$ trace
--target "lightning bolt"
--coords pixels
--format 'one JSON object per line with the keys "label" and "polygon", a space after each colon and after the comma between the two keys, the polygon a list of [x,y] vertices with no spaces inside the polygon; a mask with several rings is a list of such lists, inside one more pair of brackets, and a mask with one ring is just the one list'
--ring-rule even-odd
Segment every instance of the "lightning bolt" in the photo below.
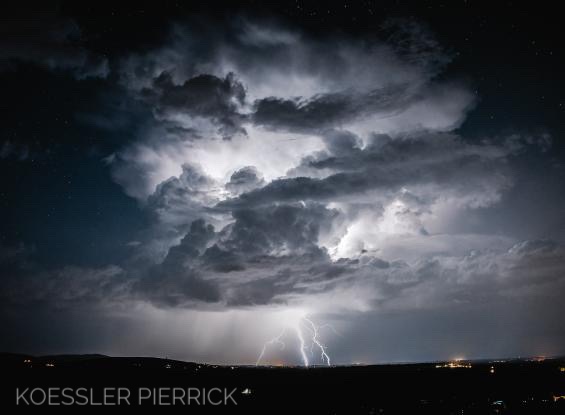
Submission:
{"label": "lightning bolt", "polygon": [[[328,327],[336,333],[337,333],[333,327],[327,324],[318,327],[312,320],[305,315],[301,315],[294,322],[283,329],[280,334],[264,343],[260,354],[256,362],[256,366],[259,366],[265,354],[269,347],[278,344],[282,351],[286,346],[283,339],[288,333],[290,328],[294,330],[298,343],[298,351],[304,366],[306,367],[310,366],[310,361],[306,352],[308,341],[310,344],[310,353],[313,354],[314,347],[319,349],[321,361],[329,366],[331,365],[331,360],[326,347],[320,339],[319,334],[321,328]],[[304,327],[308,333],[308,338],[306,339]]]}
{"label": "lightning bolt", "polygon": [[[312,332],[312,344],[314,344],[320,349],[322,361],[326,361],[328,366],[330,366],[330,358],[326,351],[326,346],[321,343],[318,338],[318,329],[316,325],[309,319],[307,317],[303,317],[302,320],[308,323]],[[307,363],[306,366],[308,366]]]}
{"label": "lightning bolt", "polygon": [[259,364],[263,357],[268,347],[269,346],[275,344],[275,343],[280,345],[280,350],[283,350],[285,347],[285,343],[281,340],[286,333],[287,328],[284,328],[280,334],[272,339],[268,341],[264,344],[261,352],[256,362],[256,366],[259,365]]}
{"label": "lightning bolt", "polygon": [[309,366],[309,361],[305,352],[305,343],[302,331],[300,325],[300,323],[298,323],[295,329],[296,329],[297,336],[299,340],[300,346],[300,351],[305,368]]}

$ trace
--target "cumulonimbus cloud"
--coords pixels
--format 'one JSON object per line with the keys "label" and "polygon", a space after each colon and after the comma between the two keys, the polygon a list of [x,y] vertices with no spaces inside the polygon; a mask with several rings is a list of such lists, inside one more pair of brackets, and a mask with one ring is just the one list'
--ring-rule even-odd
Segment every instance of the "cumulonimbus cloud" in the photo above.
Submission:
{"label": "cumulonimbus cloud", "polygon": [[[510,236],[463,231],[456,224],[470,212],[494,207],[515,184],[515,159],[525,152],[545,151],[549,142],[524,136],[468,138],[455,131],[475,104],[475,95],[462,81],[437,78],[451,58],[426,28],[412,20],[386,25],[380,38],[369,40],[331,33],[322,39],[280,24],[264,25],[240,18],[227,25],[175,25],[167,44],[146,53],[126,56],[114,65],[121,90],[153,116],[136,139],[106,159],[116,181],[154,217],[153,229],[133,249],[152,259],[152,263],[132,261],[124,266],[99,270],[66,269],[52,276],[54,287],[74,273],[87,275],[84,291],[71,289],[63,299],[115,297],[152,302],[160,307],[209,308],[221,309],[282,304],[315,304],[318,309],[400,309],[460,304],[470,300],[494,301],[501,296],[530,295],[562,284],[563,246],[546,241],[520,241]],[[26,277],[21,284],[10,279],[20,290],[33,285]]]}

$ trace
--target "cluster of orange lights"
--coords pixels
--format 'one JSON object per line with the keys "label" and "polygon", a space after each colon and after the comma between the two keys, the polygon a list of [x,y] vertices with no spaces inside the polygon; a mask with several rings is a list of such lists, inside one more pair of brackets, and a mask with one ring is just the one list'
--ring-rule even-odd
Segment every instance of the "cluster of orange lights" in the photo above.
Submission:
{"label": "cluster of orange lights", "polygon": [[451,362],[443,364],[439,364],[434,367],[438,368],[472,368],[471,364],[467,362],[457,361],[453,361],[455,362]]}

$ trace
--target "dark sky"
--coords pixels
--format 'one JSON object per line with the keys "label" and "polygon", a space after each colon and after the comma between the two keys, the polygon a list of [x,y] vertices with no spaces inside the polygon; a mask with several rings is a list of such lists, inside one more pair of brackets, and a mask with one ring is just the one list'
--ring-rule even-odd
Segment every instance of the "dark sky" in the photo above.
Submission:
{"label": "dark sky", "polygon": [[[565,330],[561,322],[565,277],[564,57],[560,13],[543,2],[528,9],[509,1],[494,6],[469,0],[458,2],[225,2],[107,4],[66,2],[13,6],[0,12],[0,89],[3,99],[0,133],[0,350],[36,353],[98,353],[166,356],[200,361],[254,363],[267,340],[277,336],[291,346],[279,351],[278,342],[269,343],[260,362],[305,363],[295,331],[312,341],[312,320],[334,363],[407,361],[565,353]],[[308,362],[323,363],[316,354]]]}

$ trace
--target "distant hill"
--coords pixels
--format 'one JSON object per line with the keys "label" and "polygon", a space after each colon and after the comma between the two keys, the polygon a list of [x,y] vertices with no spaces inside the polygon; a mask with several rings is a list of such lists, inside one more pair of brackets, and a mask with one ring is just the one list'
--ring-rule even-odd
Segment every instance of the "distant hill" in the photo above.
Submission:
{"label": "distant hill", "polygon": [[[155,395],[160,390],[221,388],[228,391],[235,390],[239,412],[252,413],[257,410],[264,413],[271,413],[275,402],[277,412],[303,412],[308,408],[313,413],[373,414],[399,413],[443,415],[447,414],[565,414],[565,360],[537,358],[463,362],[440,362],[413,364],[403,364],[303,367],[242,366],[212,365],[149,357],[114,357],[97,354],[34,356],[24,354],[0,353],[0,362],[5,386],[0,388],[0,408],[14,408],[15,389],[60,386],[94,389],[99,396],[106,387],[126,387],[134,394],[141,388],[149,388]],[[179,405],[178,410],[186,414],[186,408]]]}

